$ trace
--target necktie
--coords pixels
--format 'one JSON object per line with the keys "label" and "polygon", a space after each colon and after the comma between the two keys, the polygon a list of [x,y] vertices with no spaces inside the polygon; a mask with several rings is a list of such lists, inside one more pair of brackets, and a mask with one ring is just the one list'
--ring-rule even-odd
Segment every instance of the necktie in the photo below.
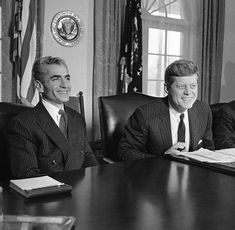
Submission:
{"label": "necktie", "polygon": [[60,111],[59,109],[59,113],[61,116],[59,122],[59,127],[62,132],[67,139],[67,115],[65,111],[61,109]]}
{"label": "necktie", "polygon": [[180,116],[180,120],[178,128],[178,142],[185,142],[185,125],[183,120],[184,118],[184,114],[181,114]]}

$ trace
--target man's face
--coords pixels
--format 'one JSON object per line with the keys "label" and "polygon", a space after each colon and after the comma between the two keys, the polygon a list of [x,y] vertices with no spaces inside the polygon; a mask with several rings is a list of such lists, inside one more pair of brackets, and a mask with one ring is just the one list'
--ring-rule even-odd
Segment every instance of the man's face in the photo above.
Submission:
{"label": "man's face", "polygon": [[55,105],[61,104],[68,101],[69,99],[70,92],[71,88],[70,77],[68,70],[62,63],[61,65],[55,64],[49,64],[51,65],[46,65],[43,67],[44,77],[43,75],[41,81],[37,81],[37,87],[40,93],[42,93],[43,97],[48,101]]}
{"label": "man's face", "polygon": [[181,113],[188,109],[192,107],[197,98],[198,92],[198,84],[197,79],[198,81],[198,76],[195,74],[191,76],[178,77],[174,77],[174,81],[168,88],[168,94],[169,100],[171,104],[175,110]]}

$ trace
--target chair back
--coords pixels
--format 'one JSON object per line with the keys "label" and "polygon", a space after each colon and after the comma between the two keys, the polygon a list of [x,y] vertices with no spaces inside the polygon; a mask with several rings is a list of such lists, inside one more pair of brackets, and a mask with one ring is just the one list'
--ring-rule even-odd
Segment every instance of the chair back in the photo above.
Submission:
{"label": "chair back", "polygon": [[213,103],[215,104],[211,104],[210,106],[212,113],[213,117],[217,116],[217,115],[219,111],[224,105],[224,104],[228,104],[226,103]]}
{"label": "chair back", "polygon": [[69,101],[65,103],[65,105],[75,110],[80,113],[83,117],[85,120],[85,115],[84,102],[83,93],[84,92],[80,91],[77,96],[70,96]]}
{"label": "chair back", "polygon": [[[212,113],[213,120],[212,121],[212,129],[213,139],[215,138],[215,134],[217,129],[218,122],[217,118],[220,114],[220,110],[224,107],[229,105],[229,103],[223,102],[219,102],[217,103],[211,104],[210,106]],[[216,145],[215,147],[217,148]]]}
{"label": "chair back", "polygon": [[99,97],[99,112],[101,133],[103,153],[104,157],[108,157],[110,159],[115,161],[119,161],[117,154],[119,140],[121,139],[123,132],[124,127],[130,115],[134,112],[136,108],[142,105],[154,100],[154,97],[139,93],[122,93],[124,94],[109,96],[105,96]]}
{"label": "chair back", "polygon": [[231,109],[235,111],[235,100],[231,101],[228,103],[228,105]]}
{"label": "chair back", "polygon": [[30,108],[30,107],[23,105],[14,103],[6,102],[0,102],[0,180],[5,180],[9,179],[10,175],[9,158],[8,154],[7,153],[7,149],[5,136],[5,132],[7,125],[8,127],[9,122],[13,117],[22,112]]}
{"label": "chair back", "polygon": [[212,113],[213,117],[212,126],[213,139],[214,138],[216,130],[218,129],[216,128],[218,124],[217,116],[220,116],[220,109],[222,109],[222,108],[227,106],[231,108],[235,113],[235,100],[228,102],[220,102],[212,104],[210,106]]}

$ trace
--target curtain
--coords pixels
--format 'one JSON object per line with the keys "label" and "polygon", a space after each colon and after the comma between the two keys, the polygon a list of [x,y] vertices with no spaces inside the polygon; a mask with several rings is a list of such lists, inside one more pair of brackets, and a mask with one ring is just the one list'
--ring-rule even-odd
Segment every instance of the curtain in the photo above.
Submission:
{"label": "curtain", "polygon": [[100,96],[113,95],[117,93],[118,78],[120,55],[121,33],[123,28],[125,9],[125,0],[98,0],[94,2],[94,62],[93,85],[93,121],[94,139],[96,140],[100,138],[99,125],[98,102],[98,97]]}
{"label": "curtain", "polygon": [[201,100],[209,104],[215,103],[219,102],[221,82],[222,67],[223,49],[224,26],[225,8],[225,1],[217,0],[202,0],[202,13],[201,17],[203,21],[202,22],[202,28],[201,32],[202,38],[202,43],[201,66],[201,87],[200,94]]}

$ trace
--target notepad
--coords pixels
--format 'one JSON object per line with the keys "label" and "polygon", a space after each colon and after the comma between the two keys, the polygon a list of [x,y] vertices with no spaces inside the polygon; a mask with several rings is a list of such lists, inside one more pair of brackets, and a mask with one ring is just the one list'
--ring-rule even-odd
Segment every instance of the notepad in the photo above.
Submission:
{"label": "notepad", "polygon": [[38,177],[22,179],[11,180],[11,183],[13,183],[17,186],[23,190],[27,190],[41,188],[51,186],[60,186],[64,184],[48,176],[41,176],[43,177]]}
{"label": "notepad", "polygon": [[68,192],[72,190],[71,186],[64,183],[62,183],[48,176],[43,176],[41,177],[36,177],[32,178],[20,179],[10,180],[10,187],[21,194],[22,195],[28,198],[32,197],[36,197],[46,195],[58,193]]}

